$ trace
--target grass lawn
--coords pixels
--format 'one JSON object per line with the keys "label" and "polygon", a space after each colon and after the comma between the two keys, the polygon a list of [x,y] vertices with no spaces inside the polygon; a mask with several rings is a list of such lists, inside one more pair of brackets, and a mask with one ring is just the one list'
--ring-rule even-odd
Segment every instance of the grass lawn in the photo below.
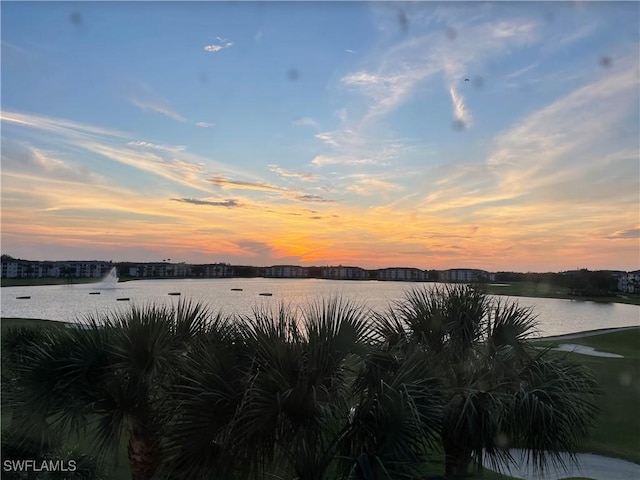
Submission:
{"label": "grass lawn", "polygon": [[572,353],[567,354],[571,360],[585,365],[590,368],[603,389],[600,405],[602,411],[590,437],[585,440],[581,447],[581,451],[625,459],[640,464],[640,328],[608,333],[589,337],[567,340],[558,339],[553,344],[569,343],[592,347],[599,351],[621,354],[625,358],[605,358]]}
{"label": "grass lawn", "polygon": [[[47,320],[10,318],[2,318],[0,321],[0,338],[7,329],[23,327],[52,328],[65,328],[67,324],[63,322]],[[106,480],[130,480],[131,476],[126,455],[126,444],[123,444],[116,465],[110,465],[106,466],[107,470]],[[11,412],[1,411],[1,427],[3,431],[9,428],[11,424]],[[77,438],[72,443],[77,443],[79,450],[86,453],[90,453],[89,444],[86,438]]]}
{"label": "grass lawn", "polygon": [[48,320],[30,319],[10,318],[2,318],[0,321],[0,337],[2,332],[9,328],[28,327],[62,327],[67,326],[65,322],[54,321]]}
{"label": "grass lawn", "polygon": [[571,296],[568,288],[545,283],[523,282],[502,282],[493,284],[481,284],[482,290],[489,294],[498,295],[523,296],[529,297],[569,299],[579,301],[592,301],[608,303],[620,303],[640,305],[640,294],[623,294],[621,293],[607,297],[581,297]]}
{"label": "grass lawn", "polygon": [[57,285],[89,283],[95,283],[100,281],[100,279],[94,278],[75,278],[71,279],[61,278],[21,278],[17,279],[9,278],[1,278],[1,287],[12,286],[27,286],[50,285]]}

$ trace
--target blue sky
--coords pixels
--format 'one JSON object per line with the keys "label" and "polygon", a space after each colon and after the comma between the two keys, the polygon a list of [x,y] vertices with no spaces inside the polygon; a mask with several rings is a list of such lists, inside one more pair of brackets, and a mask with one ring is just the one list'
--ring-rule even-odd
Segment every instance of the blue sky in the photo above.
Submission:
{"label": "blue sky", "polygon": [[640,267],[639,64],[639,5],[634,2],[500,2],[492,3],[372,2],[2,2],[2,252],[22,258],[208,261],[256,264],[353,264],[367,267],[412,266],[423,268],[477,267],[492,270],[548,271],[582,267],[632,270]]}

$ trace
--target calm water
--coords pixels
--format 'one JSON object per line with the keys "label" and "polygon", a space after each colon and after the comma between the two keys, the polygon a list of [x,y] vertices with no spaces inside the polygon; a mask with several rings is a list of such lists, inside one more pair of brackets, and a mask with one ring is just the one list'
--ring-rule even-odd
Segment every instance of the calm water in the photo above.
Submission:
{"label": "calm water", "polygon": [[[277,305],[281,302],[299,305],[315,299],[339,295],[363,304],[375,310],[384,310],[390,302],[401,299],[405,291],[414,287],[422,288],[431,284],[404,282],[344,281],[309,279],[198,279],[133,281],[118,283],[116,290],[99,290],[96,285],[72,285],[17,287],[5,287],[0,290],[1,317],[37,318],[68,321],[76,321],[87,314],[125,308],[132,303],[143,304],[150,302],[177,302],[181,297],[205,301],[216,311],[220,309],[227,313],[249,314],[255,307]],[[522,297],[501,297],[517,301],[520,305],[533,307],[538,317],[540,335],[554,335],[593,329],[640,325],[640,307],[632,305],[596,303],[592,302]],[[266,292],[273,294],[269,297],[258,295]],[[169,296],[174,292],[180,292],[181,296]],[[118,301],[117,298],[129,298],[129,301]],[[30,299],[17,299],[22,296],[30,296]]]}

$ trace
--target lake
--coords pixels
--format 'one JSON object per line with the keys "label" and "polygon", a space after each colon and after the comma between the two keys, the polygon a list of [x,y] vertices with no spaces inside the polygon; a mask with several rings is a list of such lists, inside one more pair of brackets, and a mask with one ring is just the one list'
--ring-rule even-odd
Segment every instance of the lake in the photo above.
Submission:
{"label": "lake", "polygon": [[[227,313],[250,314],[253,308],[265,306],[276,306],[282,302],[299,305],[321,298],[340,295],[378,311],[384,310],[390,302],[401,299],[406,291],[412,288],[424,288],[433,285],[428,283],[300,279],[235,278],[225,279],[142,280],[118,283],[116,289],[99,289],[100,284],[88,284],[20,287],[4,287],[0,289],[1,317],[36,318],[74,322],[91,313],[114,311],[134,304],[140,305],[152,302],[177,302],[182,298],[205,301],[215,311],[222,310]],[[533,308],[538,317],[540,335],[545,336],[597,329],[640,325],[640,306],[632,305],[556,299],[521,297],[502,297]],[[129,301],[117,301],[127,297]],[[272,293],[262,297],[261,293]]]}

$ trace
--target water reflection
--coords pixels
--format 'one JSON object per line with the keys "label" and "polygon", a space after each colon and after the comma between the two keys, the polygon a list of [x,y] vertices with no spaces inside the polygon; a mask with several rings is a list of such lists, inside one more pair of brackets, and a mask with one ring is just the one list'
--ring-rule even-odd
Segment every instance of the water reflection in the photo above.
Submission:
{"label": "water reflection", "polygon": [[[115,290],[102,290],[99,295],[90,295],[96,286],[90,284],[25,287],[5,287],[0,290],[2,317],[41,318],[66,321],[74,321],[89,313],[108,312],[128,307],[132,303],[140,305],[152,302],[176,303],[182,298],[206,301],[215,311],[222,310],[227,313],[250,314],[254,308],[276,306],[282,303],[298,306],[317,299],[341,295],[376,311],[384,311],[392,301],[401,299],[405,291],[412,288],[422,288],[431,284],[403,282],[353,281],[277,279],[255,278],[251,279],[214,279],[152,280],[121,282]],[[500,297],[516,301],[522,306],[532,307],[538,319],[540,335],[554,335],[594,329],[640,325],[639,307],[633,305],[613,304],[542,298],[516,297]],[[118,301],[117,298],[130,298],[128,302]],[[272,296],[260,296],[264,292],[272,293]],[[29,299],[17,299],[21,296],[29,296]],[[182,295],[168,295],[177,291]]]}

